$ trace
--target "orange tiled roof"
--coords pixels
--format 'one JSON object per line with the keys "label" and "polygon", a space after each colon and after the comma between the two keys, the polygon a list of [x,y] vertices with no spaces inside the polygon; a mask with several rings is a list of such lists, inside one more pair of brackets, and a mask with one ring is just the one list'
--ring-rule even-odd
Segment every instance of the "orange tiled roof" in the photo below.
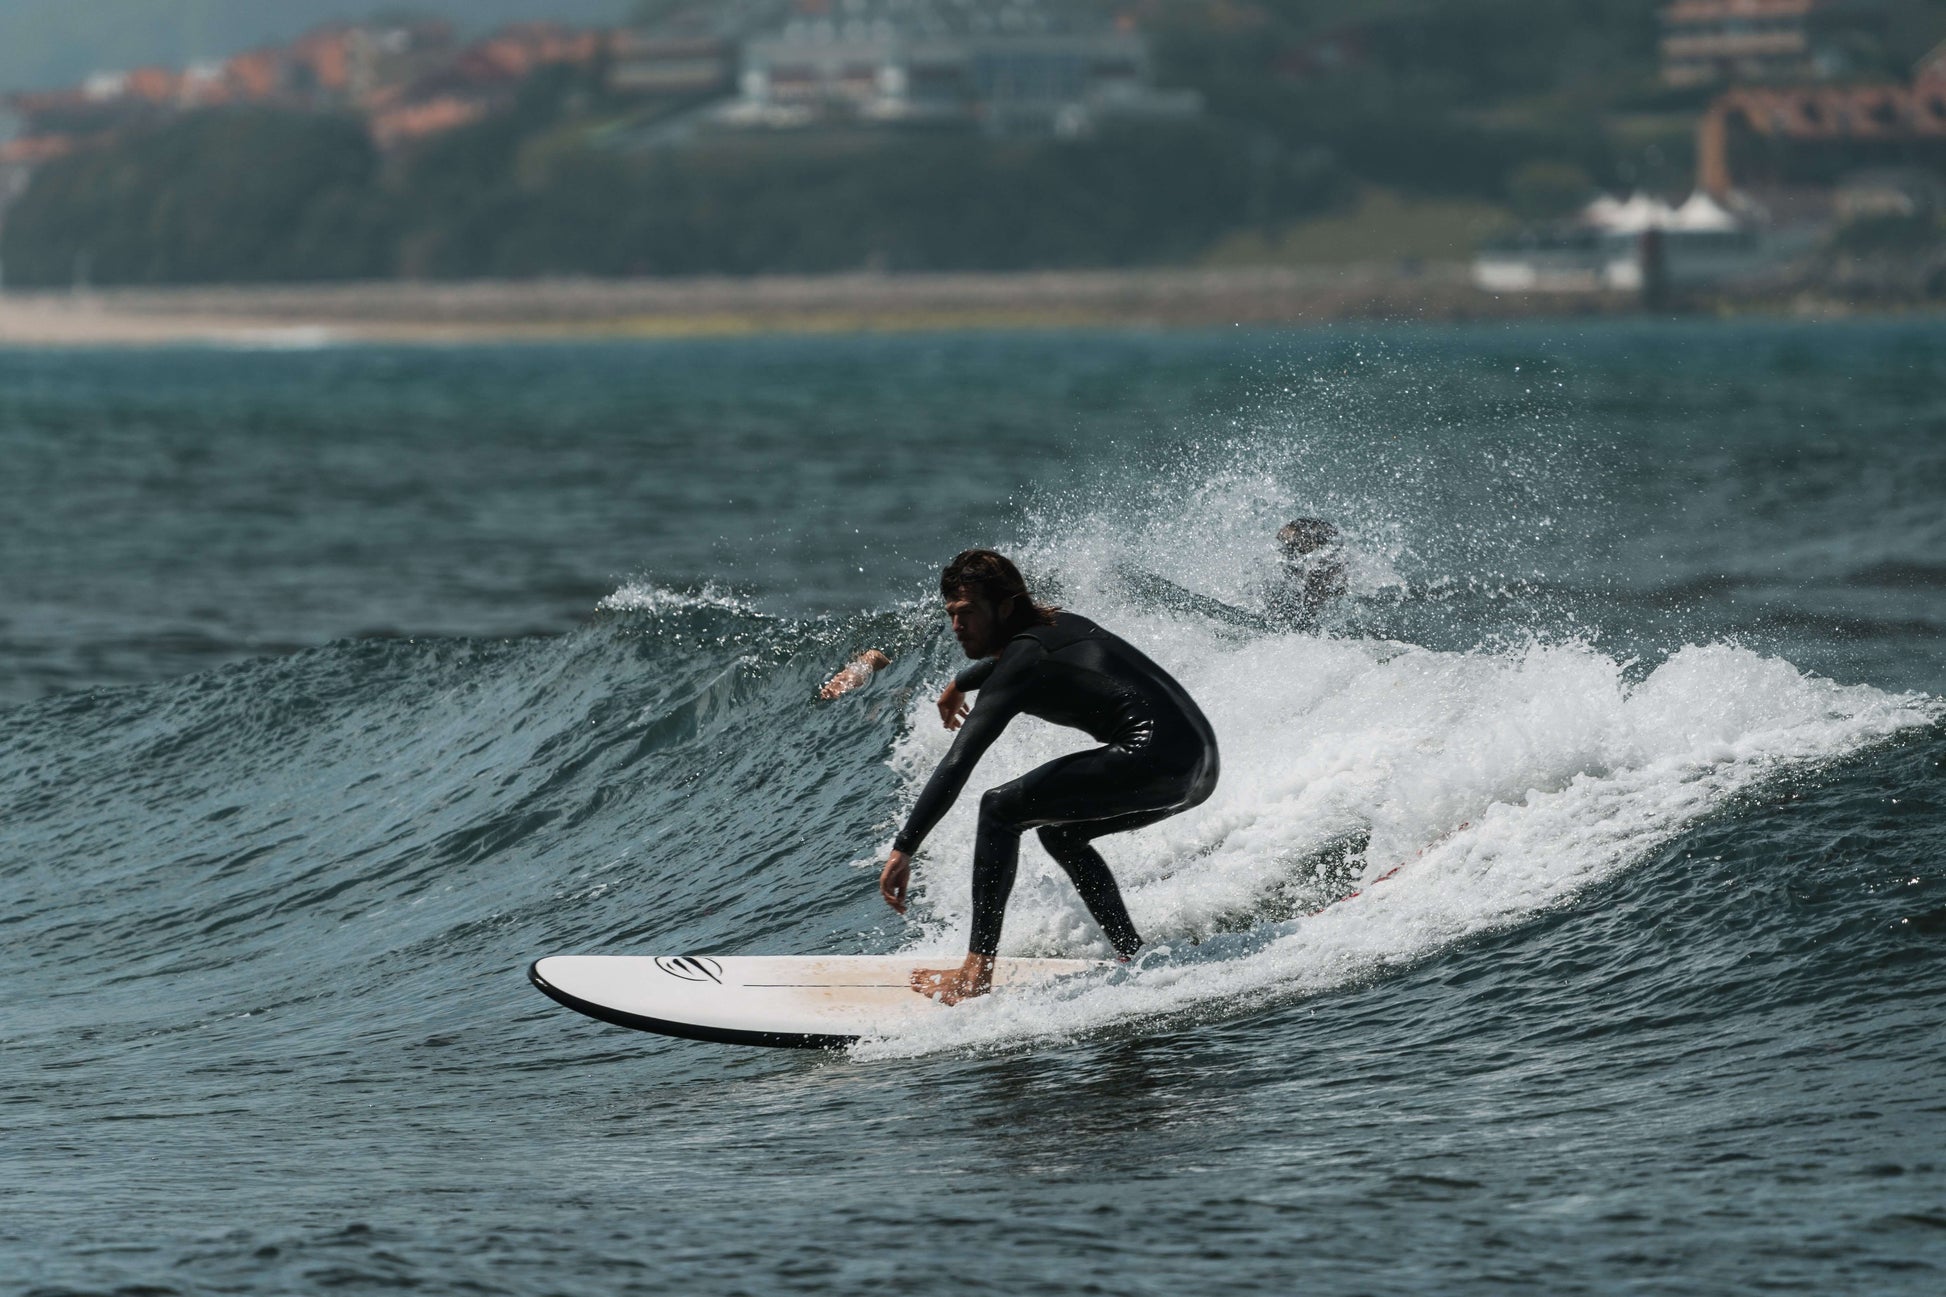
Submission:
{"label": "orange tiled roof", "polygon": [[158,67],[148,67],[134,70],[126,74],[123,92],[124,96],[159,103],[173,102],[181,95],[184,77],[177,71]]}
{"label": "orange tiled roof", "polygon": [[399,106],[373,114],[369,122],[374,141],[383,149],[448,131],[480,120],[487,113],[486,105],[479,101],[452,96],[443,96],[437,99]]}
{"label": "orange tiled roof", "polygon": [[0,144],[0,164],[38,164],[64,156],[74,151],[78,143],[72,136],[56,134],[20,137]]}
{"label": "orange tiled roof", "polygon": [[351,32],[349,28],[335,27],[316,30],[302,37],[289,48],[291,56],[308,67],[316,84],[326,90],[343,90],[349,82]]}
{"label": "orange tiled roof", "polygon": [[508,26],[468,47],[460,57],[460,69],[468,75],[479,80],[513,80],[523,78],[542,66],[552,64],[593,62],[600,54],[605,38],[601,32],[574,32],[552,23],[528,23]]}
{"label": "orange tiled roof", "polygon": [[226,81],[230,84],[236,97],[245,100],[271,98],[281,86],[283,77],[283,61],[278,52],[270,50],[257,50],[238,55],[227,61],[224,68]]}
{"label": "orange tiled roof", "polygon": [[1740,88],[1720,97],[1711,111],[1739,114],[1748,128],[1760,134],[1795,140],[1859,140],[1946,136],[1946,86],[1932,86],[1922,83],[1911,87],[1891,85],[1838,87]]}

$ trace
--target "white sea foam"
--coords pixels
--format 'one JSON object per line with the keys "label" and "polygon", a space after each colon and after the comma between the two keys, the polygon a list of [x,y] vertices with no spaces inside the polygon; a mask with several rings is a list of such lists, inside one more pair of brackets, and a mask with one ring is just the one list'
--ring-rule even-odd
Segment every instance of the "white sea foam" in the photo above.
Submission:
{"label": "white sea foam", "polygon": [[674,590],[645,580],[628,582],[599,601],[597,607],[600,611],[660,614],[691,608],[713,608],[742,613],[754,613],[754,607],[745,600],[710,583],[693,590]]}
{"label": "white sea foam", "polygon": [[[1209,802],[1163,824],[1101,843],[1145,938],[1174,952],[1132,969],[969,1005],[857,1048],[863,1056],[899,1055],[1066,1035],[1128,1020],[1222,1011],[1225,1003],[1310,994],[1425,956],[1458,939],[1518,922],[1641,860],[1736,794],[1788,767],[1829,761],[1943,714],[1939,700],[1832,682],[1734,644],[1683,647],[1643,675],[1584,643],[1536,643],[1500,651],[1444,652],[1398,643],[1281,635],[1239,643],[1192,617],[1170,619],[1123,610],[1110,623],[1179,677],[1207,711],[1222,744],[1223,778]],[[969,792],[933,833],[915,870],[920,951],[963,951],[977,792],[1084,743],[1075,733],[1023,718],[988,753]],[[1107,954],[1107,947],[1068,882],[1029,835],[1008,917],[1002,954]],[[949,743],[922,690],[892,760],[913,796]],[[1312,912],[1327,898],[1404,865],[1355,899]],[[1219,933],[1241,934],[1196,951],[1190,945]],[[1345,877],[1319,877],[1351,853]]]}

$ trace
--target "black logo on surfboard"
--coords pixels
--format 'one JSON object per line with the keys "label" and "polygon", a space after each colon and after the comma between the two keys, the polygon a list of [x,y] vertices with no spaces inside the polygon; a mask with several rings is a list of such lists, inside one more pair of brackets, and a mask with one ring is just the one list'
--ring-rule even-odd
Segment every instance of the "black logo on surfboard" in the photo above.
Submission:
{"label": "black logo on surfboard", "polygon": [[722,984],[721,965],[714,959],[707,957],[682,956],[678,957],[655,957],[655,964],[662,971],[678,979],[696,982],[706,981]]}

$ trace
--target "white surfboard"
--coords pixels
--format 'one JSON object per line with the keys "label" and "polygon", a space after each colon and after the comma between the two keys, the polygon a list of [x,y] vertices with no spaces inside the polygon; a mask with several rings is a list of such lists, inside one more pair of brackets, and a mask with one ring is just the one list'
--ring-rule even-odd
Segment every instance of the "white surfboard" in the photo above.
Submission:
{"label": "white surfboard", "polygon": [[[836,1048],[926,1014],[949,1012],[948,1007],[911,989],[908,978],[916,968],[950,966],[958,961],[944,956],[566,956],[539,958],[527,971],[536,988],[565,1006],[605,1022],[671,1036],[725,1043],[804,1048]],[[1058,959],[1003,959],[997,962],[994,994],[1110,965],[1097,961]]]}

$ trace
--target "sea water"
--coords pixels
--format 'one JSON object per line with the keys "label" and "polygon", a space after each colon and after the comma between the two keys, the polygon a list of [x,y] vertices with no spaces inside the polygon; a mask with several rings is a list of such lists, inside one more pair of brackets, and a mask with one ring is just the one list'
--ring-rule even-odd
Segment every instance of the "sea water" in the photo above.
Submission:
{"label": "sea water", "polygon": [[[0,1287],[29,1293],[1284,1292],[1938,1292],[1946,1259],[1946,324],[1660,323],[794,339],[521,347],[0,353]],[[962,951],[973,798],[928,841],[905,920],[876,898],[882,851],[948,741],[931,701],[956,663],[932,587],[941,561],[972,543],[1008,549],[1048,597],[1119,630],[1179,676],[1208,712],[1224,749],[1218,792],[1190,814],[1102,844],[1150,948],[1133,966],[966,1006],[832,1055],[666,1041],[573,1016],[534,992],[521,970],[542,953]],[[1280,576],[1271,533],[1300,515],[1337,525],[1350,591],[1305,632],[1252,624]],[[1099,956],[1108,950],[1064,879],[1029,840],[1003,952]],[[997,782],[1086,740],[1024,719],[990,752],[975,783]],[[819,704],[816,685],[866,646],[895,659],[865,690]]]}

